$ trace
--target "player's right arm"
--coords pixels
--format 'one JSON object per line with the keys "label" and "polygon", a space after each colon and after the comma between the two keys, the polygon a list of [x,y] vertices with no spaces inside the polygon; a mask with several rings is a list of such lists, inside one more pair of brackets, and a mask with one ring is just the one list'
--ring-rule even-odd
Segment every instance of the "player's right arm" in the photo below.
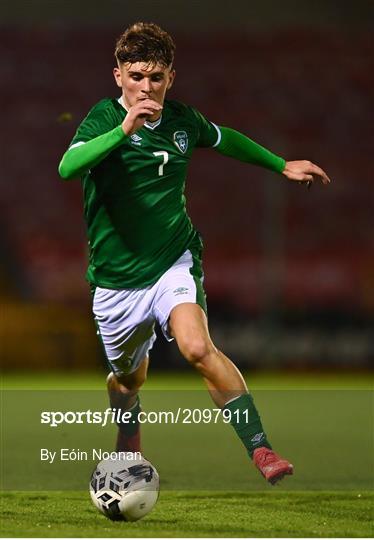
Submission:
{"label": "player's right arm", "polygon": [[161,113],[163,107],[155,101],[150,99],[146,99],[140,101],[133,106],[129,108],[128,112],[122,124],[123,131],[126,135],[130,136],[143,126],[147,118],[151,117],[157,113]]}
{"label": "player's right arm", "polygon": [[[88,116],[78,129],[77,134],[73,139],[73,143],[65,153],[59,165],[59,173],[62,178],[66,180],[78,177],[101,162],[112,151],[123,143],[132,134],[143,126],[146,119],[162,109],[159,104],[151,100],[145,100],[136,104],[130,108],[123,122],[119,125],[101,134],[97,134],[99,122],[95,119],[94,114]],[[101,125],[105,124],[101,118]],[[83,128],[85,121],[87,125]],[[80,132],[84,133],[81,137]]]}
{"label": "player's right arm", "polygon": [[113,129],[88,141],[79,141],[72,144],[63,156],[58,169],[60,176],[65,180],[67,180],[81,176],[85,172],[99,163],[113,150],[125,140],[126,136],[122,129],[121,124]]}

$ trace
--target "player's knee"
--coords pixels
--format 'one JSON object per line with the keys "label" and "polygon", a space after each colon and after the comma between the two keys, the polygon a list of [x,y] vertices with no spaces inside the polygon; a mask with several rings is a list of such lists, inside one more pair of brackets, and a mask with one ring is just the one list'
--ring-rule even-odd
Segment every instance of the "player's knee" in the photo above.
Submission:
{"label": "player's knee", "polygon": [[186,359],[192,364],[202,364],[210,355],[214,351],[214,347],[212,343],[203,338],[196,337],[194,338],[184,340],[180,345],[179,343],[181,352]]}
{"label": "player's knee", "polygon": [[146,373],[140,373],[135,377],[130,377],[127,375],[115,375],[112,371],[107,378],[107,384],[108,390],[119,392],[126,394],[127,393],[136,392],[144,383],[146,379]]}

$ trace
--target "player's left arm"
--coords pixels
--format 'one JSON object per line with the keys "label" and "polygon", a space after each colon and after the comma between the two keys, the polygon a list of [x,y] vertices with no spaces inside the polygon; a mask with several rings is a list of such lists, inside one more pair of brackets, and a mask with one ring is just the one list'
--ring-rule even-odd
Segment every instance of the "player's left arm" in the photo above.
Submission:
{"label": "player's left arm", "polygon": [[288,180],[300,182],[307,182],[320,181],[324,184],[328,184],[330,180],[326,173],[318,166],[307,160],[287,161],[257,143],[243,134],[230,128],[219,126],[220,137],[214,147],[220,153],[227,156],[271,170],[284,175]]}
{"label": "player's left arm", "polygon": [[281,173],[288,178],[287,179],[300,182],[312,182],[316,180],[320,181],[324,184],[328,184],[332,181],[330,179],[323,169],[318,166],[310,161],[306,160],[297,160],[295,161],[287,161],[284,169]]}

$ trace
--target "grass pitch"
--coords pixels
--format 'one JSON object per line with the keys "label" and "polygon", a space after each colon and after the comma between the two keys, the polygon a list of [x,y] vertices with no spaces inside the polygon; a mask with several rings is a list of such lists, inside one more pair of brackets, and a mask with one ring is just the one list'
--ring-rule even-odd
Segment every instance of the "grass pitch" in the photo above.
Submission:
{"label": "grass pitch", "polygon": [[300,492],[290,493],[262,492],[254,493],[232,492],[162,492],[154,510],[143,519],[135,523],[111,522],[93,508],[87,492],[12,492],[2,496],[2,519],[1,526],[2,536],[9,537],[373,537],[372,515],[374,502],[372,494],[352,492]]}
{"label": "grass pitch", "polygon": [[[274,487],[267,485],[249,462],[240,444],[229,426],[144,426],[144,444],[146,455],[159,470],[162,487],[159,500],[152,512],[137,523],[112,522],[98,513],[92,504],[86,486],[92,465],[84,463],[70,470],[65,464],[39,466],[37,452],[39,446],[94,444],[99,436],[107,449],[112,449],[114,431],[93,433],[87,426],[79,426],[79,431],[47,428],[36,422],[34,416],[50,402],[50,409],[60,410],[65,403],[72,411],[91,403],[93,408],[106,407],[103,376],[53,376],[3,376],[3,423],[1,449],[2,492],[0,498],[0,532],[2,537],[373,537],[373,437],[372,382],[368,376],[289,376],[282,374],[251,376],[248,380],[276,448],[295,463],[295,476]],[[176,399],[169,389],[177,390],[178,400],[193,401],[194,406],[208,406],[200,379],[185,373],[176,376],[157,374],[150,376],[142,400],[147,409],[170,407],[165,396]],[[74,488],[55,491],[62,480]]]}

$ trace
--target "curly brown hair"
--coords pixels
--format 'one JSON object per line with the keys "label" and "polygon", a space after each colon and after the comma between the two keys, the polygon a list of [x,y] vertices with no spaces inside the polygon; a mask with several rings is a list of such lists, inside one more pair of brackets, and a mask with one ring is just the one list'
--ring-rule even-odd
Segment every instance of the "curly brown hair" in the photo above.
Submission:
{"label": "curly brown hair", "polygon": [[175,45],[173,40],[169,34],[154,23],[137,22],[128,27],[121,36],[117,39],[115,51],[115,56],[119,64],[127,63],[144,62],[153,65],[160,64],[166,67],[171,66],[174,59]]}

